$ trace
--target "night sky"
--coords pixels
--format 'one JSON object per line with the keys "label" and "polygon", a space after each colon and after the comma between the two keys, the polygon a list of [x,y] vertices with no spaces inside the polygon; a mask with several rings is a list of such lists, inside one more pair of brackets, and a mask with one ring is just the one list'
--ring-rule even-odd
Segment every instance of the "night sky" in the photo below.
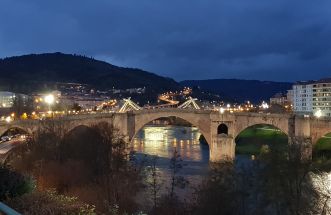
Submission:
{"label": "night sky", "polygon": [[191,0],[68,0],[0,0],[0,57],[35,53],[54,52],[75,53],[94,57],[121,66],[139,68],[178,80],[191,79],[234,78],[285,81],[316,79],[331,76],[331,0]]}

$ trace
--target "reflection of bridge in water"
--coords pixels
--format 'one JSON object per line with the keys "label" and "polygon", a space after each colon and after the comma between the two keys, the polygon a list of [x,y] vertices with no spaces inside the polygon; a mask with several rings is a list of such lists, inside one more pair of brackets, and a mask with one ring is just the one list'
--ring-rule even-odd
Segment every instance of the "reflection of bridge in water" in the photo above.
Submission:
{"label": "reflection of bridge in water", "polygon": [[321,118],[319,119],[311,117],[307,118],[300,116],[289,114],[271,114],[242,112],[238,113],[221,113],[216,111],[206,110],[169,108],[165,109],[133,110],[122,113],[103,113],[97,114],[75,115],[49,120],[23,120],[13,121],[9,123],[4,122],[0,123],[0,133],[3,133],[10,128],[16,127],[21,128],[30,133],[36,132],[39,126],[48,121],[61,123],[65,123],[68,131],[78,126],[90,126],[102,122],[108,122],[113,124],[131,142],[139,130],[146,124],[159,118],[168,117],[178,117],[190,123],[199,129],[200,133],[204,136],[209,145],[210,151],[210,161],[219,161],[223,159],[233,159],[235,155],[235,139],[238,134],[245,129],[251,126],[259,124],[264,124],[271,125],[279,129],[289,136],[289,144],[301,144],[306,147],[307,153],[311,154],[312,145],[316,143],[318,139],[331,131],[331,122],[330,118]]}

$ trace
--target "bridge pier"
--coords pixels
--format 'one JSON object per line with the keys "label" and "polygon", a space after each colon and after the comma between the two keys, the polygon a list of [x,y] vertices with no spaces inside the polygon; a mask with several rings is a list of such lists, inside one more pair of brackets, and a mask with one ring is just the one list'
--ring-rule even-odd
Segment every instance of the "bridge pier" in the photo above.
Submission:
{"label": "bridge pier", "polygon": [[233,137],[223,134],[219,134],[221,135],[215,135],[212,140],[210,146],[210,161],[213,162],[218,162],[227,160],[228,161],[232,161],[235,157],[235,141]]}

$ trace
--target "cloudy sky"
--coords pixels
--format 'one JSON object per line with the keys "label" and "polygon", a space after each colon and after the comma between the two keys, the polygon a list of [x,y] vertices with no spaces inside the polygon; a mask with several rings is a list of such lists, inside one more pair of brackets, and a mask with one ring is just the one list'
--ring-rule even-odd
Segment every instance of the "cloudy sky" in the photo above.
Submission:
{"label": "cloudy sky", "polygon": [[331,0],[162,0],[58,0],[54,1],[38,0],[0,0],[0,57],[34,53],[53,52],[76,53],[94,57],[121,66],[139,68],[179,80],[190,79],[235,78],[285,81],[304,80],[331,77]]}

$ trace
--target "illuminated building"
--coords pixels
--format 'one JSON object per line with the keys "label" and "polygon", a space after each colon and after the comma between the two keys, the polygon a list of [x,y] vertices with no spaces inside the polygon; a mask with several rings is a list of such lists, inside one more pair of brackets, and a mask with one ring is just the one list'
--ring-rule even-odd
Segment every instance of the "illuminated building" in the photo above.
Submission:
{"label": "illuminated building", "polygon": [[23,94],[18,94],[11,92],[4,91],[0,91],[0,108],[10,108],[14,105],[15,99],[21,99],[22,105],[26,105],[28,98],[28,96]]}
{"label": "illuminated building", "polygon": [[292,92],[293,90],[293,107],[294,111],[298,114],[302,113],[303,114],[315,115],[316,112],[318,112],[320,116],[331,116],[331,78],[327,79],[322,79],[317,81],[299,82],[293,85]]}

